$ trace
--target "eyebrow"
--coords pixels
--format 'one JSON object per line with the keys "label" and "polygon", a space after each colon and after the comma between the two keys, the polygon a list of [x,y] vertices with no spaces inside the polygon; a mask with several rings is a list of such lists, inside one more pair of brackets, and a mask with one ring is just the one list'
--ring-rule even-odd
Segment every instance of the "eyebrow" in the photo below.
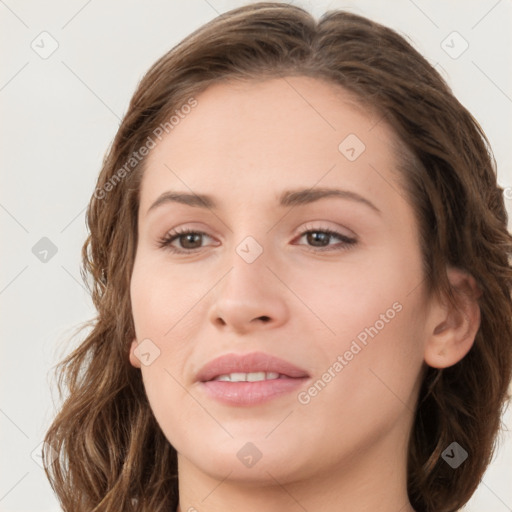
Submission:
{"label": "eyebrow", "polygon": [[[281,193],[279,200],[279,206],[284,207],[292,207],[312,203],[324,198],[333,197],[354,201],[367,206],[377,213],[381,215],[381,210],[375,206],[372,202],[355,192],[345,190],[330,188],[315,188],[313,189],[308,189],[288,190]],[[188,193],[173,191],[166,191],[157,198],[147,211],[146,215],[151,211],[164,204],[173,203],[185,204],[192,207],[196,207],[214,210],[218,208],[217,203],[213,197],[205,194]]]}

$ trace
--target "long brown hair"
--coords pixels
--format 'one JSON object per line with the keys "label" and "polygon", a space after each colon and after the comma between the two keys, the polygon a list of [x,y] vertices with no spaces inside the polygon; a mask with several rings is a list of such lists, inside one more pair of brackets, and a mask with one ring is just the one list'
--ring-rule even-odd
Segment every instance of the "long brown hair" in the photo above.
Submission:
{"label": "long brown hair", "polygon": [[[475,491],[494,451],[512,370],[511,237],[508,230],[502,189],[497,185],[495,163],[484,133],[469,112],[459,103],[435,69],[396,32],[362,17],[342,11],[330,11],[317,21],[301,8],[279,3],[256,3],[225,13],[194,32],[156,62],[141,81],[107,154],[87,211],[89,234],[83,248],[83,273],[98,313],[83,343],[57,366],[59,392],[66,399],[47,433],[44,455],[46,473],[65,511],[172,511],[178,504],[177,451],[167,442],[151,411],[139,371],[130,365],[128,353],[135,334],[130,301],[130,282],[136,249],[139,191],[145,158],[131,160],[141,147],[154,140],[160,125],[171,131],[170,116],[213,83],[230,79],[255,79],[301,75],[324,79],[354,93],[363,104],[376,110],[395,131],[411,158],[399,158],[405,190],[419,222],[426,279],[430,290],[454,301],[445,271],[448,264],[473,274],[480,288],[481,325],[472,349],[459,363],[443,370],[428,368],[422,386],[410,440],[408,460],[408,492],[411,503],[418,512],[452,512],[463,506]],[[454,440],[470,453],[468,459],[454,471],[440,455]],[[59,455],[52,464],[50,447]]]}

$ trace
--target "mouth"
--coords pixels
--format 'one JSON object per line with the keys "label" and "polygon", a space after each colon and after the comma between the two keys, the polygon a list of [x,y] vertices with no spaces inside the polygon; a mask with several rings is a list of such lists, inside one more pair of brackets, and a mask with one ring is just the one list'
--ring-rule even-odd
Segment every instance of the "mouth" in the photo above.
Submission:
{"label": "mouth", "polygon": [[273,380],[281,378],[288,378],[287,376],[280,374],[276,372],[258,372],[242,373],[237,372],[233,373],[220,375],[211,380],[217,381],[234,382],[258,382],[268,380]]}
{"label": "mouth", "polygon": [[201,369],[195,379],[208,397],[225,404],[239,406],[249,406],[263,403],[288,393],[301,386],[309,378],[309,374],[304,370],[289,362],[271,355],[259,352],[247,354],[228,354],[212,360]]}

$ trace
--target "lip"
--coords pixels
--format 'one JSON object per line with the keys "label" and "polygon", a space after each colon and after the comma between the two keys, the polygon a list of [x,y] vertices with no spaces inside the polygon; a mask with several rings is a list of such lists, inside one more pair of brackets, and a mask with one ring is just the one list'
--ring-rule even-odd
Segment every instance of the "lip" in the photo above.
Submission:
{"label": "lip", "polygon": [[[304,370],[289,362],[274,356],[259,351],[247,354],[228,354],[217,358],[204,365],[196,376],[196,380],[208,396],[216,400],[229,405],[244,406],[257,405],[268,401],[290,392],[303,385],[305,380],[309,378],[309,374]],[[212,380],[219,376],[232,373],[250,373],[252,372],[274,372],[280,374],[280,378],[253,382],[233,382]]]}
{"label": "lip", "polygon": [[205,382],[210,381],[218,376],[237,372],[245,373],[256,372],[274,372],[292,378],[298,378],[309,377],[307,372],[289,362],[274,356],[261,352],[254,352],[246,354],[229,354],[221,356],[207,363],[198,373],[196,377],[196,381]]}

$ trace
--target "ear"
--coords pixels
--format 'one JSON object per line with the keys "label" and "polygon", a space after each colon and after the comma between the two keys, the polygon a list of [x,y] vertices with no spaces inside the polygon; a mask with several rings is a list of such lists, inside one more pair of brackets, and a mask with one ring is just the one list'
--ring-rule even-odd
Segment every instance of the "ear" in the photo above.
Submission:
{"label": "ear", "polygon": [[130,349],[129,356],[129,360],[132,365],[136,368],[141,368],[141,362],[139,358],[134,354],[134,352],[138,345],[138,343],[136,339],[135,338],[132,342]]}
{"label": "ear", "polygon": [[480,307],[478,302],[481,292],[474,278],[463,270],[448,267],[447,272],[449,281],[453,290],[456,301],[456,308],[448,303],[442,303],[437,299],[429,314],[430,319],[428,337],[426,341],[424,357],[426,363],[430,366],[436,368],[446,368],[454,365],[462,359],[469,351],[473,345],[478,330],[480,326]]}

